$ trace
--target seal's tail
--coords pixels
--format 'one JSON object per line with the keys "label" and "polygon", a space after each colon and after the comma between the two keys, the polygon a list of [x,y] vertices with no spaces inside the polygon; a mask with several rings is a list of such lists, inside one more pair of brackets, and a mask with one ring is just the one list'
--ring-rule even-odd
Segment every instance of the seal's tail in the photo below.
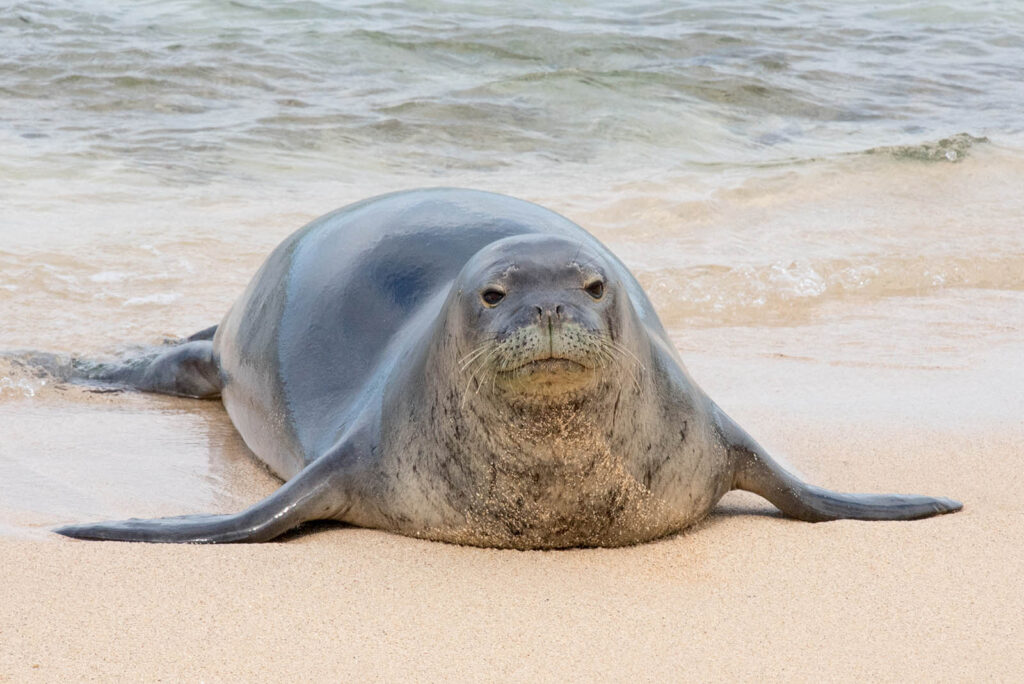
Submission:
{"label": "seal's tail", "polygon": [[212,339],[216,329],[214,325],[175,344],[147,349],[115,361],[99,361],[71,356],[41,352],[28,352],[8,356],[17,363],[35,368],[65,382],[200,398],[212,398],[219,395],[223,383],[213,351]]}
{"label": "seal's tail", "polygon": [[948,498],[913,495],[881,494],[855,494],[835,492],[806,483],[787,471],[767,454],[764,449],[716,407],[718,423],[735,465],[734,488],[753,492],[765,498],[790,517],[810,522],[818,522],[842,519],[875,520],[913,520],[962,510],[962,503]]}

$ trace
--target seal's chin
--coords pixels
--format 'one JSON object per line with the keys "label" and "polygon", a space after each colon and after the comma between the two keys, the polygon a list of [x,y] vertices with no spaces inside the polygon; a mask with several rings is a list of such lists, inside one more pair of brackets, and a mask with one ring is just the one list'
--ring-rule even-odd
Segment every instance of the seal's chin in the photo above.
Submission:
{"label": "seal's chin", "polygon": [[503,387],[517,394],[547,397],[556,397],[580,391],[593,384],[596,378],[597,372],[595,368],[579,361],[561,357],[548,357],[530,360],[512,369],[500,371],[496,376]]}

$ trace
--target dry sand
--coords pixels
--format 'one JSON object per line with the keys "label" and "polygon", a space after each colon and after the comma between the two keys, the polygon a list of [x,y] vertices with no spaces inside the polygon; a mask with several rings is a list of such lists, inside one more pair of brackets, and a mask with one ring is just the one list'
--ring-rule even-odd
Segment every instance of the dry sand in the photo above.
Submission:
{"label": "dry sand", "polygon": [[[955,496],[967,504],[960,514],[909,523],[836,522],[812,525],[779,518],[768,504],[748,494],[730,493],[712,517],[684,534],[634,548],[536,552],[514,552],[457,547],[354,528],[324,526],[275,544],[209,547],[77,542],[43,534],[0,538],[0,681],[143,681],[548,680],[933,680],[1012,681],[1024,671],[1024,531],[1021,368],[997,355],[1019,353],[1019,345],[997,345],[996,355],[943,367],[863,366],[844,353],[805,359],[747,349],[800,348],[789,332],[766,330],[757,345],[728,347],[729,330],[690,335],[683,351],[697,380],[746,427],[814,482],[840,489],[901,491]],[[216,404],[199,407],[218,425]],[[211,460],[223,445],[212,439]]]}

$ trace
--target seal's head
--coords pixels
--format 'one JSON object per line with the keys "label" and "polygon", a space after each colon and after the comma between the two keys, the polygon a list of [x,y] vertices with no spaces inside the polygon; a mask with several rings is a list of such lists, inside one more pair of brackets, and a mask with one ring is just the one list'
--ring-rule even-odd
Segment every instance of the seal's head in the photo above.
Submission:
{"label": "seal's head", "polygon": [[546,235],[523,235],[496,241],[476,254],[464,267],[455,285],[461,334],[457,345],[459,368],[477,393],[483,385],[509,398],[534,402],[567,399],[620,379],[618,375],[631,353],[617,339],[623,331],[623,309],[628,299],[613,276],[611,265],[593,250],[579,242]]}

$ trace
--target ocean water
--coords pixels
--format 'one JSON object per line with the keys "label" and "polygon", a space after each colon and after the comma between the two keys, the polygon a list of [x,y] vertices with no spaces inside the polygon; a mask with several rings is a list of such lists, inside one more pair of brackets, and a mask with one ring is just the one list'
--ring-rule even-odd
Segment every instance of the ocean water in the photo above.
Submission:
{"label": "ocean water", "polygon": [[[309,220],[343,204],[380,193],[417,186],[467,186],[517,195],[560,211],[595,233],[637,273],[685,355],[710,369],[721,367],[708,349],[737,358],[782,357],[871,369],[943,369],[963,375],[994,416],[1019,415],[1024,293],[1024,7],[1012,1],[748,2],[259,2],[184,0],[122,2],[52,0],[8,4],[0,12],[0,350],[24,348],[99,354],[192,332],[218,321],[274,244]],[[116,493],[136,487],[160,514],[204,506],[235,507],[248,496],[236,481],[262,474],[220,467],[225,449],[244,467],[244,449],[210,405],[82,394],[13,368],[0,368],[0,529],[39,526],[77,517],[136,513]],[[107,478],[127,470],[116,451],[126,439],[146,466],[112,489]],[[57,488],[63,505],[40,503],[38,492]],[[75,496],[60,475],[74,470]]]}

